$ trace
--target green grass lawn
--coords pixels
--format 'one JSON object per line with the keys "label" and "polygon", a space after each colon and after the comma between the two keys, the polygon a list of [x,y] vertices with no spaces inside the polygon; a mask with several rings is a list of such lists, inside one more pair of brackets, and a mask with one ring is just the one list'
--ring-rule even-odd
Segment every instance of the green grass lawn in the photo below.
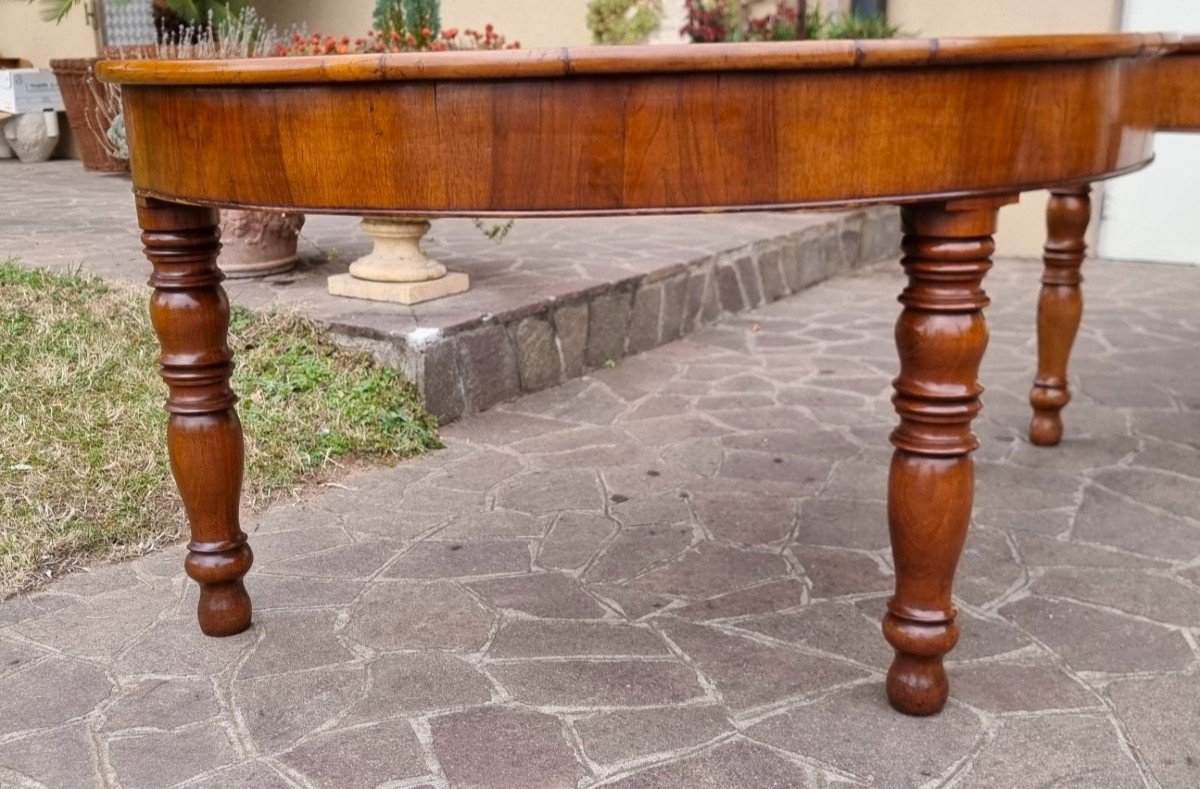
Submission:
{"label": "green grass lawn", "polygon": [[[13,262],[0,261],[0,599],[56,576],[86,561],[139,554],[180,537],[186,525],[166,460],[164,386],[157,374],[157,344],[147,316],[148,291],[115,287],[95,278],[22,269]],[[231,341],[238,363],[234,384],[246,433],[247,463],[244,500],[252,505],[331,475],[348,463],[363,460],[392,461],[440,446],[434,419],[423,410],[414,387],[394,370],[375,364],[367,355],[339,348],[312,323],[288,314],[259,315],[235,308],[231,322]]]}

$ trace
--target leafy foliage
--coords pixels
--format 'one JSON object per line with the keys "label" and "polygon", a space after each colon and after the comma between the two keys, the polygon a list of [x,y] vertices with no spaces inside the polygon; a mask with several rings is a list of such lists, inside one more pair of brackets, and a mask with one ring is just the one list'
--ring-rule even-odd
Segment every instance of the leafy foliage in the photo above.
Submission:
{"label": "leafy foliage", "polygon": [[662,0],[590,0],[587,9],[587,25],[593,36],[594,43],[612,45],[631,44],[643,42],[659,25],[663,14]]}
{"label": "leafy foliage", "polygon": [[743,13],[743,0],[686,0],[687,21],[681,32],[695,43],[706,43],[736,41],[788,41],[802,39],[884,39],[902,35],[899,27],[889,24],[883,15],[870,16],[853,13],[824,15],[817,9],[808,10],[801,25],[796,3],[782,0],[772,12],[756,18],[746,18]]}
{"label": "leafy foliage", "polygon": [[[240,11],[248,6],[247,0],[155,0],[155,5],[158,10],[171,12],[180,23],[191,25],[203,25],[211,21],[214,25],[228,24]],[[29,2],[38,2],[41,8],[40,15],[43,20],[58,23],[62,21],[81,0],[29,0]],[[130,0],[106,0],[113,3],[124,4]]]}
{"label": "leafy foliage", "polygon": [[412,40],[417,49],[425,49],[438,38],[441,29],[440,12],[440,0],[376,0],[374,15],[374,28],[388,38],[394,34],[402,40]]}

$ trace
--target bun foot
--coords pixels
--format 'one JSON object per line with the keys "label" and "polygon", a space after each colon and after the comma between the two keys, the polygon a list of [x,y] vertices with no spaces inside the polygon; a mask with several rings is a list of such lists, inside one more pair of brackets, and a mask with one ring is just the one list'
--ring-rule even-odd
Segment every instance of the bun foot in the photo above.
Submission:
{"label": "bun foot", "polygon": [[890,611],[883,620],[883,630],[886,640],[897,650],[887,675],[886,688],[889,701],[894,708],[907,715],[924,716],[936,714],[944,707],[949,695],[949,680],[943,665],[943,656],[954,648],[960,631],[951,617],[940,622],[934,621],[927,615],[921,617],[924,621],[908,620]]}
{"label": "bun foot", "polygon": [[940,657],[924,658],[897,654],[887,674],[886,689],[889,702],[898,711],[911,716],[928,716],[940,712],[949,697],[949,681]]}
{"label": "bun foot", "polygon": [[1045,447],[1059,445],[1063,435],[1063,424],[1060,414],[1056,413],[1035,413],[1029,429],[1029,439],[1032,444]]}
{"label": "bun foot", "polygon": [[198,616],[201,632],[210,637],[225,637],[235,635],[244,631],[250,627],[252,618],[252,607],[250,598],[241,580],[225,584],[202,586],[198,608]]}
{"label": "bun foot", "polygon": [[244,542],[234,548],[217,553],[206,553],[193,550],[185,561],[185,568],[189,576],[199,583],[200,595],[197,609],[200,628],[206,636],[219,637],[231,636],[243,632],[252,624],[252,603],[242,580],[252,563],[252,552]]}

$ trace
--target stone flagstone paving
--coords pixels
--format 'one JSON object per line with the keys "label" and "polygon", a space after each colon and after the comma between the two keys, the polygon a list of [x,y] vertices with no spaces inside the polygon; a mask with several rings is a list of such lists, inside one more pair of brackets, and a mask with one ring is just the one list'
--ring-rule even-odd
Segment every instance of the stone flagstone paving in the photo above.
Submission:
{"label": "stone flagstone paving", "polygon": [[906,719],[887,708],[881,682],[890,656],[877,624],[892,581],[883,500],[892,410],[887,396],[896,365],[890,336],[902,277],[894,263],[829,283],[563,386],[531,396],[446,429],[449,449],[417,462],[358,475],[310,500],[277,508],[247,525],[257,559],[248,583],[257,603],[253,630],[225,641],[204,639],[194,625],[195,590],[181,571],[182,548],[73,576],[0,607],[0,779],[3,786],[238,787],[841,787],[1192,787],[1200,785],[1200,325],[1200,269],[1089,262],[1086,317],[1072,372],[1078,385],[1062,447],[1036,450],[1026,442],[1038,265],[1000,260],[990,278],[992,340],[986,364],[976,515],[957,585],[964,634],[951,662],[952,702],[935,719]]}

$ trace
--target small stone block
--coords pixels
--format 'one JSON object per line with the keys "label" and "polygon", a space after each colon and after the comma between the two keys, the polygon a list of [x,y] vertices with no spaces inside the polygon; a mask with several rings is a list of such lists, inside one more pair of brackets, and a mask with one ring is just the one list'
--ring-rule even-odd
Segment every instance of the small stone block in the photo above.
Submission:
{"label": "small stone block", "polygon": [[465,292],[469,289],[469,275],[459,272],[451,272],[438,279],[419,282],[379,282],[359,279],[347,273],[330,276],[328,280],[328,290],[331,295],[346,297],[411,305]]}

